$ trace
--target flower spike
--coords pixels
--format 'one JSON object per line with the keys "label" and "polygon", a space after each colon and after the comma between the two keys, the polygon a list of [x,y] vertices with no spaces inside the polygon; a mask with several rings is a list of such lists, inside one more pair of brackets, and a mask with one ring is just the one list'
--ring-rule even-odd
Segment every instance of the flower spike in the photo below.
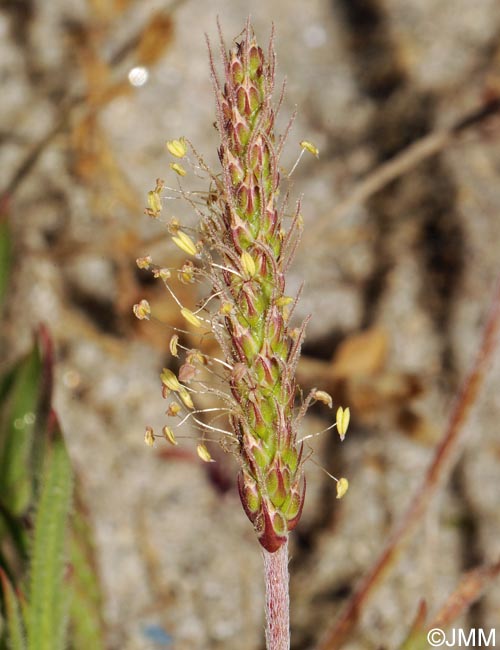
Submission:
{"label": "flower spike", "polygon": [[[200,219],[198,228],[190,226],[190,237],[177,218],[171,217],[167,227],[174,244],[190,257],[175,273],[154,266],[146,257],[137,262],[142,269],[151,266],[154,275],[162,279],[184,318],[204,339],[210,329],[224,356],[218,360],[196,350],[183,347],[176,333],[170,338],[169,351],[179,361],[178,374],[164,368],[161,374],[163,397],[174,396],[165,413],[170,417],[180,416],[177,427],[189,421],[203,432],[195,451],[204,462],[214,462],[205,443],[205,433],[217,433],[229,439],[239,464],[238,487],[241,502],[263,548],[272,554],[285,544],[289,533],[299,523],[305,496],[303,445],[308,436],[298,440],[298,424],[312,402],[320,402],[332,408],[333,399],[326,391],[314,389],[297,409],[295,403],[300,394],[295,381],[295,373],[308,319],[293,328],[289,323],[298,298],[287,294],[285,274],[291,263],[303,226],[299,201],[291,220],[286,219],[288,192],[282,190],[280,157],[289,126],[282,137],[275,133],[275,116],[282,99],[273,100],[275,65],[272,37],[266,54],[258,44],[249,21],[242,34],[227,52],[221,37],[223,79],[219,79],[209,45],[210,64],[216,105],[220,171],[213,173],[184,137],[166,142],[167,151],[176,159],[186,159],[196,173],[206,173],[211,183],[207,195],[182,189],[186,170],[177,160],[169,166],[179,177],[179,193],[191,206]],[[200,280],[209,281],[210,293],[193,308],[184,307],[168,283],[171,276],[185,286]],[[196,392],[215,394],[223,403],[223,408],[196,409]],[[148,196],[148,214],[158,216],[161,206],[162,181]],[[349,409],[338,409],[335,426],[343,439],[349,423]],[[200,414],[215,410],[227,414],[230,422],[224,429]],[[300,144],[303,151],[318,157],[316,145],[304,140]],[[149,318],[149,307],[142,302],[133,309],[139,317]],[[344,495],[349,484],[345,478],[337,482],[337,498]],[[162,434],[172,445],[177,442],[171,427],[165,426]],[[187,157],[187,145],[197,160],[194,166]]]}

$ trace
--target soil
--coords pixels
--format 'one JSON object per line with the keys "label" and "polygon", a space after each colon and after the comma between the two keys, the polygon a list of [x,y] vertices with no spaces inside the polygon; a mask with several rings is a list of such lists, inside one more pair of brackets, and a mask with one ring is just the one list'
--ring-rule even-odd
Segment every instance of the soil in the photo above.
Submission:
{"label": "soil", "polygon": [[[36,323],[47,323],[57,348],[56,404],[94,525],[110,650],[176,649],[259,650],[263,648],[263,591],[260,550],[235,490],[236,462],[221,450],[210,467],[197,459],[194,440],[182,439],[176,455],[160,440],[151,451],[143,442],[145,425],[160,431],[166,420],[158,373],[173,361],[167,343],[180,315],[170,296],[135,267],[135,258],[148,254],[170,266],[183,262],[163,226],[143,214],[146,194],[159,176],[176,187],[164,141],[186,135],[213,169],[218,169],[215,117],[205,38],[207,32],[217,57],[217,15],[228,44],[240,33],[250,12],[258,39],[265,44],[274,22],[278,80],[288,80],[278,124],[282,131],[294,110],[297,114],[282,161],[283,170],[291,169],[305,138],[319,147],[319,160],[305,154],[292,177],[292,200],[301,196],[305,230],[288,282],[291,293],[304,284],[295,318],[312,315],[298,376],[305,390],[314,386],[332,391],[334,405],[351,406],[352,425],[343,444],[332,430],[311,440],[315,455],[307,465],[308,493],[303,519],[291,538],[292,649],[309,650],[316,646],[379,553],[421,481],[446,426],[453,401],[476,354],[495,285],[500,256],[500,117],[482,120],[359,205],[335,211],[360,180],[414,142],[436,129],[449,127],[500,94],[499,59],[500,4],[494,0],[317,0],[185,1],[81,0],[0,1],[0,71],[3,89],[0,110],[0,192],[4,193],[15,244],[15,260],[2,336],[9,352],[5,365],[28,349]],[[465,571],[500,559],[500,445],[498,437],[500,354],[496,351],[452,468],[405,549],[362,611],[345,650],[399,648],[424,598],[431,618],[453,593]],[[497,580],[453,626],[500,630],[500,584]],[[304,422],[304,435],[327,428],[335,415],[319,405]],[[136,322],[130,307],[145,296],[154,306],[156,322]],[[165,210],[182,221],[193,220],[192,210],[172,193]],[[341,501],[335,500],[335,483],[323,470],[349,479],[350,490]],[[208,189],[199,178],[191,189]]]}

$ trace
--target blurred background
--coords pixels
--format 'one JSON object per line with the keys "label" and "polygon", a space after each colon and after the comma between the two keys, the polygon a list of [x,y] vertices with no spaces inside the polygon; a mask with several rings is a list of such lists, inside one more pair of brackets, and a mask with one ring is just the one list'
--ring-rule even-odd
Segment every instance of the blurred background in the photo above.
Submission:
{"label": "blurred background", "polygon": [[[3,370],[28,350],[39,322],[48,326],[56,348],[55,403],[94,530],[109,650],[183,649],[252,650],[263,649],[263,591],[260,550],[235,492],[235,461],[221,451],[210,467],[198,461],[191,441],[183,441],[173,454],[164,442],[149,450],[143,443],[145,425],[161,430],[166,412],[158,378],[161,368],[173,364],[167,344],[180,315],[168,293],[135,266],[135,258],[149,254],[169,267],[183,262],[162,226],[144,215],[145,197],[159,176],[174,185],[164,141],[186,135],[215,171],[217,138],[205,35],[217,46],[217,15],[228,45],[240,34],[249,13],[262,46],[275,25],[278,81],[288,80],[279,122],[281,129],[296,108],[298,113],[281,163],[290,170],[305,138],[319,147],[319,160],[305,155],[293,176],[292,198],[303,196],[304,234],[288,283],[292,291],[305,284],[296,319],[313,314],[298,372],[304,391],[316,386],[332,392],[334,405],[350,406],[353,423],[344,444],[331,432],[313,439],[315,455],[307,466],[308,492],[303,518],[291,542],[292,649],[315,648],[376,558],[419,485],[446,426],[453,401],[477,351],[500,265],[500,119],[494,110],[500,94],[500,5],[496,0],[309,0],[160,1],[156,0],[0,0],[0,185],[2,219],[8,219],[14,250],[1,331]],[[406,546],[361,611],[355,628],[342,648],[365,650],[400,647],[424,598],[432,617],[455,591],[465,571],[500,560],[500,444],[498,435],[500,355],[496,352],[467,426],[464,446]],[[454,625],[489,629],[500,625],[500,584],[497,578]],[[432,132],[446,133],[432,155],[409,163],[389,184],[376,175],[381,165]],[[304,423],[304,435],[328,427],[334,416],[326,407],[316,407]],[[145,324],[133,318],[132,304],[148,298],[159,320]],[[335,501],[335,484],[320,468],[349,479],[350,489],[343,501]],[[188,206],[174,199],[163,206],[167,215],[192,220]],[[358,200],[346,201],[364,178],[375,178],[375,187]],[[194,179],[191,189],[208,189]]]}

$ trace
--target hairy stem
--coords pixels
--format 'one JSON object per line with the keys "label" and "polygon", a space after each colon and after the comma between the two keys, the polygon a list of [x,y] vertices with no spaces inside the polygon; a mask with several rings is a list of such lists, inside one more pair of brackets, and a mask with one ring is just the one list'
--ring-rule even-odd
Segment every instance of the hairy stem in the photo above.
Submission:
{"label": "hairy stem", "polygon": [[266,597],[266,644],[267,650],[289,650],[290,646],[289,611],[289,583],[288,560],[288,540],[273,553],[263,550]]}

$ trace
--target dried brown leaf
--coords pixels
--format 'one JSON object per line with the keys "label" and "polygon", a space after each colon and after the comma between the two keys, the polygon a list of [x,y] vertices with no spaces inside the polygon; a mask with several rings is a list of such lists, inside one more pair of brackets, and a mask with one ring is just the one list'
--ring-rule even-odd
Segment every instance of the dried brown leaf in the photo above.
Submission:
{"label": "dried brown leaf", "polygon": [[128,7],[133,0],[87,0],[87,4],[89,5],[90,14],[92,17],[100,22],[108,22],[120,16]]}
{"label": "dried brown leaf", "polygon": [[333,361],[333,372],[336,377],[349,378],[356,376],[367,376],[372,375],[380,371],[384,366],[387,357],[388,341],[386,333],[380,328],[373,328],[363,332],[354,334],[345,339],[339,346],[335,354]]}
{"label": "dried brown leaf", "polygon": [[161,57],[172,42],[173,34],[173,22],[171,17],[163,12],[158,12],[149,21],[140,35],[136,51],[136,59],[140,65],[149,66],[155,64]]}

